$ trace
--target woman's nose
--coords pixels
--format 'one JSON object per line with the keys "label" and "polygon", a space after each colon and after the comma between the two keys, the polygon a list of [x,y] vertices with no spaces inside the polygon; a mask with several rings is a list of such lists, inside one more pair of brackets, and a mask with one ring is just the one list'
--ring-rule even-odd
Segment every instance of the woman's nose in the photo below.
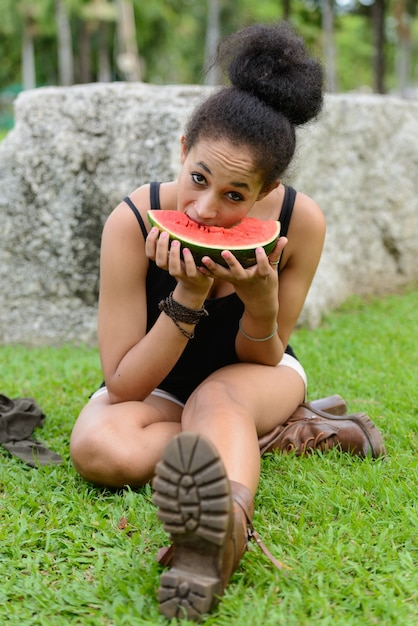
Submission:
{"label": "woman's nose", "polygon": [[216,216],[218,212],[218,208],[214,198],[206,195],[201,197],[196,201],[195,206],[195,210],[198,218],[203,220],[212,219]]}

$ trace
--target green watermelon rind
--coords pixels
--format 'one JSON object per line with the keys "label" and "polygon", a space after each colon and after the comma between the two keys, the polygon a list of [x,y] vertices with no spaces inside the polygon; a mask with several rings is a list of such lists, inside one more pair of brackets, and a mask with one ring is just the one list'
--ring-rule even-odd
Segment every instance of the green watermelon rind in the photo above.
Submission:
{"label": "green watermelon rind", "polygon": [[180,242],[182,249],[186,247],[190,250],[197,266],[201,265],[202,257],[208,256],[217,263],[225,267],[229,267],[221,255],[221,252],[226,249],[231,251],[244,268],[250,267],[256,263],[256,257],[255,252],[256,248],[263,247],[267,255],[273,250],[280,236],[280,230],[281,226],[279,221],[274,221],[277,226],[274,236],[266,241],[255,242],[250,245],[240,246],[230,245],[227,247],[205,244],[204,246],[175,233],[156,219],[155,214],[158,212],[150,210],[147,214],[150,225],[158,228],[160,232],[167,232],[171,241],[176,240]]}

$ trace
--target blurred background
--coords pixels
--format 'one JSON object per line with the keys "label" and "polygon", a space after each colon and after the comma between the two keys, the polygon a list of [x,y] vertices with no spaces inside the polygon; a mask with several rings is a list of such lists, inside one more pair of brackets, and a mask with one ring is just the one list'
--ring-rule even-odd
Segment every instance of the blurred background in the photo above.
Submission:
{"label": "blurred background", "polygon": [[13,127],[13,100],[20,91],[43,86],[118,81],[139,81],[157,84],[218,84],[223,80],[212,71],[206,74],[202,71],[224,35],[255,22],[267,22],[286,19],[300,32],[313,52],[321,58],[326,68],[328,91],[391,94],[411,98],[418,97],[418,0],[0,0],[0,137]]}

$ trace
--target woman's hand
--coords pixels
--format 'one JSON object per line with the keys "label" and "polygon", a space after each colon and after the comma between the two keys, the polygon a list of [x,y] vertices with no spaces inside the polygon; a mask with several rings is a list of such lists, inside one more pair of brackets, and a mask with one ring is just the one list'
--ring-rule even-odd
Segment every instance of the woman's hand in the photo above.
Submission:
{"label": "woman's hand", "polygon": [[176,240],[170,241],[168,233],[159,231],[155,226],[150,231],[146,240],[145,249],[146,255],[149,259],[154,260],[158,267],[167,271],[186,289],[200,295],[206,296],[213,282],[214,277],[198,268],[195,263],[192,253],[188,248],[181,249],[180,242]]}
{"label": "woman's hand", "polygon": [[208,257],[203,257],[201,272],[207,276],[226,281],[233,285],[237,294],[244,304],[247,311],[255,317],[268,314],[272,311],[277,311],[278,303],[278,275],[277,266],[284,248],[288,239],[282,236],[278,241],[273,251],[267,256],[262,247],[256,249],[256,264],[245,269],[230,251],[226,250],[222,252],[222,256],[229,268],[221,266]]}

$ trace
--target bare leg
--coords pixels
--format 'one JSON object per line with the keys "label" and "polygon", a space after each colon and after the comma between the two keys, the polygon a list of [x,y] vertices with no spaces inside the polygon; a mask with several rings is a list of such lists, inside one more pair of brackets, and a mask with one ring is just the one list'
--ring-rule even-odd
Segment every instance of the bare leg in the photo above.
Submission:
{"label": "bare leg", "polygon": [[204,435],[214,443],[219,452],[227,472],[229,479],[244,484],[254,495],[258,485],[260,470],[260,454],[258,437],[279,424],[284,423],[304,399],[305,389],[302,379],[293,369],[283,366],[273,367],[242,363],[224,368],[214,373],[192,394],[183,411],[182,428]]}
{"label": "bare leg", "polygon": [[260,457],[258,437],[279,424],[284,423],[303,400],[305,391],[302,379],[293,369],[284,366],[272,367],[249,364],[237,364],[220,370],[211,375],[192,395],[184,408],[166,399],[151,396],[144,402],[128,402],[111,405],[106,394],[91,399],[81,412],[72,432],[70,450],[75,467],[85,479],[95,483],[115,487],[127,485],[136,486],[146,483],[153,477],[155,467],[169,441],[183,429],[196,432],[209,438],[216,446],[224,463],[229,479],[244,484],[254,494],[258,484],[260,468]]}
{"label": "bare leg", "polygon": [[286,366],[270,367],[247,364],[238,364],[220,370],[205,380],[192,395],[184,408],[182,425],[184,432],[168,445],[157,467],[154,482],[154,502],[158,507],[158,515],[172,539],[172,548],[166,555],[171,569],[162,576],[158,596],[161,612],[169,618],[184,616],[196,621],[216,605],[226,586],[232,573],[238,566],[248,540],[247,524],[251,522],[254,496],[259,480],[260,464],[259,435],[286,421],[304,398],[305,386],[299,374]]}
{"label": "bare leg", "polygon": [[144,402],[128,402],[110,405],[106,392],[102,395],[91,399],[81,412],[72,432],[70,450],[75,469],[88,481],[113,487],[121,487],[126,485],[137,486],[144,484],[152,478],[156,462],[160,459],[167,444],[181,429],[180,423],[182,407],[168,400],[152,396]]}

